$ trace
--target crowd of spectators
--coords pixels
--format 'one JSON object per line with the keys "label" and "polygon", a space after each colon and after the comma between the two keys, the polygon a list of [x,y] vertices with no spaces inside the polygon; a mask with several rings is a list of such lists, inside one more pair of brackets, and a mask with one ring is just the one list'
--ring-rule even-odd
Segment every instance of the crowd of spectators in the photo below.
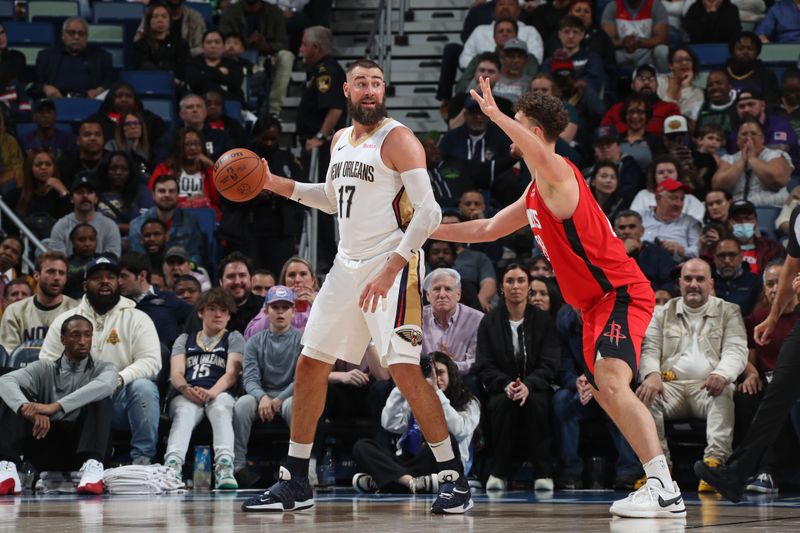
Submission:
{"label": "crowd of spectators", "polygon": [[[84,491],[94,491],[108,436],[87,443],[85,421],[130,432],[128,463],[166,462],[181,477],[193,428],[206,416],[212,427],[217,487],[257,486],[263,473],[248,460],[259,454],[250,436],[258,426],[285,428],[291,419],[294,368],[305,323],[329,264],[323,251],[318,269],[297,254],[304,209],[266,192],[241,205],[219,197],[210,178],[214,159],[233,146],[250,146],[282,175],[308,181],[310,152],[319,148],[325,161],[332,131],[347,120],[341,68],[332,56],[331,34],[301,1],[271,3],[243,0],[222,9],[217,29],[207,29],[201,17],[180,0],[149,4],[133,47],[133,67],[174,72],[178,114],[173,124],[147,109],[131,84],[115,81],[109,54],[88,41],[88,23],[77,17],[63,22],[62,45],[41,51],[32,77],[0,32],[0,79],[24,90],[0,106],[1,198],[48,251],[26,250],[16,224],[4,215],[0,245],[1,342],[8,366],[38,347],[40,360],[0,380],[0,431],[12,427],[18,440],[0,446],[0,471],[28,452],[24,431],[46,437],[51,425],[68,427],[71,468],[83,461]],[[509,150],[510,139],[484,116],[469,92],[481,75],[489,78],[500,107],[513,116],[515,101],[528,90],[560,96],[570,115],[555,149],[578,166],[611,225],[653,285],[658,307],[644,343],[637,394],[653,413],[666,454],[668,420],[695,417],[706,421],[706,463],[720,465],[755,411],[775,363],[777,347],[795,320],[788,312],[770,347],[756,346],[751,335],[773,299],[791,211],[800,201],[800,70],[787,67],[779,78],[758,57],[765,43],[799,41],[796,2],[778,1],[768,9],[760,2],[627,0],[613,2],[496,0],[475,5],[468,14],[461,45],[446,46],[438,91],[445,123],[422,137],[432,186],[447,223],[491,216],[524,193],[532,174]],[[423,311],[425,370],[444,407],[448,427],[467,471],[483,480],[487,489],[503,489],[513,481],[512,462],[530,460],[535,489],[582,488],[585,467],[578,441],[588,419],[607,425],[616,453],[614,488],[632,489],[642,472],[633,451],[595,403],[581,364],[581,314],[562,300],[552,269],[525,228],[496,242],[477,245],[430,241],[425,245],[429,276],[420,282],[426,305]],[[327,405],[314,447],[311,475],[335,439],[325,428],[367,419],[370,435],[351,450],[364,474],[353,481],[358,490],[434,491],[419,428],[372,346],[358,365],[336,363],[329,377]],[[301,158],[280,145],[280,112],[297,52],[309,70],[298,123]],[[58,121],[56,100],[68,97],[101,98],[101,109],[68,132]],[[689,43],[727,42],[731,57],[724,67],[705,72]],[[265,82],[250,125],[225,115],[223,102],[233,99],[252,107],[253,82]],[[35,377],[54,367],[74,372],[96,365],[69,391]],[[778,446],[754,473],[753,490],[775,490]],[[165,455],[156,450],[162,408],[172,421]],[[332,248],[333,225],[321,218],[319,249]],[[740,23],[764,17],[751,33]],[[17,136],[14,128],[28,122],[36,126]]]}

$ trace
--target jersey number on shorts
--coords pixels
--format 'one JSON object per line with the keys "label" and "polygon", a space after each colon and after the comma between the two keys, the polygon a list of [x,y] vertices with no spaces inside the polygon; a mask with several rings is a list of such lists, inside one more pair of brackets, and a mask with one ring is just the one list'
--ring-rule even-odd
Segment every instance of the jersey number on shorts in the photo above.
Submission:
{"label": "jersey number on shorts", "polygon": [[[352,185],[347,186],[340,186],[338,191],[339,203],[339,207],[338,212],[339,218],[349,218],[355,190],[356,186]],[[345,195],[347,195],[346,201],[345,199]]]}
{"label": "jersey number on shorts", "polygon": [[192,378],[193,381],[202,378],[209,376],[210,372],[210,363],[203,363],[194,367]]}

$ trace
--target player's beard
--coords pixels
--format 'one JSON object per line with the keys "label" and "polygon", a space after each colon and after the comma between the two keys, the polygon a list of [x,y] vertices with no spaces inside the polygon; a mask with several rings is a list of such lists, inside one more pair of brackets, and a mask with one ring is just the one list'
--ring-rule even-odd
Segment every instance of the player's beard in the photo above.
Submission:
{"label": "player's beard", "polygon": [[348,112],[353,121],[366,126],[372,126],[377,124],[387,116],[387,112],[384,101],[378,102],[376,101],[374,109],[366,109],[348,99]]}

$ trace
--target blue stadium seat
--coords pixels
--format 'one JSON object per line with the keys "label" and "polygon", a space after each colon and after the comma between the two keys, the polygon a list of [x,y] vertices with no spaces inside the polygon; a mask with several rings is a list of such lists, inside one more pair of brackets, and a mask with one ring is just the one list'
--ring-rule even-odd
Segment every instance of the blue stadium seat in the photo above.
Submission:
{"label": "blue stadium seat", "polygon": [[26,366],[38,360],[43,342],[43,340],[37,340],[35,341],[27,341],[15,348],[9,356],[7,365],[8,367],[18,369]]}
{"label": "blue stadium seat", "polygon": [[775,240],[776,236],[775,222],[781,211],[781,207],[762,206],[756,208],[758,223],[760,229],[763,237],[765,237]]}
{"label": "blue stadium seat", "polygon": [[119,80],[133,86],[137,94],[142,97],[146,95],[150,97],[158,96],[165,97],[174,98],[175,94],[175,85],[173,73],[162,71],[124,71],[120,73]]}
{"label": "blue stadium seat", "polygon": [[1,344],[0,347],[0,368],[5,367],[8,365],[8,361],[9,359],[8,354],[5,349]]}
{"label": "blue stadium seat", "polygon": [[121,21],[124,20],[140,20],[144,17],[145,7],[142,3],[134,2],[130,3],[126,2],[95,2],[93,6],[93,23]]}
{"label": "blue stadium seat", "polygon": [[242,109],[242,104],[237,100],[225,100],[224,103],[224,109],[225,115],[241,123],[242,117],[241,113]]}
{"label": "blue stadium seat", "polygon": [[204,254],[205,267],[212,279],[216,279],[217,271],[217,266],[221,258],[219,247],[217,241],[217,231],[216,212],[210,208],[186,208],[185,211],[193,215],[198,221],[201,230],[206,239]]}
{"label": "blue stadium seat", "polygon": [[14,2],[9,0],[2,0],[0,3],[0,21],[13,21],[15,17],[15,9]]}
{"label": "blue stadium seat", "polygon": [[101,100],[86,98],[63,98],[54,100],[58,122],[80,122],[90,116],[98,112],[102,104]]}
{"label": "blue stadium seat", "polygon": [[213,29],[214,27],[212,13],[212,7],[210,3],[206,2],[194,2],[190,1],[185,3],[185,6],[191,8],[200,13],[203,17],[207,27],[207,29]]}
{"label": "blue stadium seat", "polygon": [[176,114],[174,100],[169,98],[154,98],[142,97],[141,100],[144,108],[156,114],[166,122],[173,123],[177,115]]}
{"label": "blue stadium seat", "polygon": [[709,70],[716,67],[720,67],[724,66],[729,57],[729,52],[727,44],[689,44],[690,48],[694,51],[698,58],[700,70]]}
{"label": "blue stadium seat", "polygon": [[11,48],[16,48],[16,45],[35,45],[52,46],[54,43],[54,30],[52,25],[48,23],[12,22],[8,22],[4,24],[7,33],[9,44]]}
{"label": "blue stadium seat", "polygon": [[[16,123],[16,133],[18,137],[31,133],[36,130],[38,124],[32,123]],[[73,129],[69,127],[62,124],[57,124],[56,129],[63,131],[63,132],[73,134]]]}
{"label": "blue stadium seat", "polygon": [[40,17],[55,18],[66,18],[79,15],[79,7],[77,2],[66,0],[59,0],[55,1],[49,0],[36,0],[28,3],[28,21],[37,21]]}

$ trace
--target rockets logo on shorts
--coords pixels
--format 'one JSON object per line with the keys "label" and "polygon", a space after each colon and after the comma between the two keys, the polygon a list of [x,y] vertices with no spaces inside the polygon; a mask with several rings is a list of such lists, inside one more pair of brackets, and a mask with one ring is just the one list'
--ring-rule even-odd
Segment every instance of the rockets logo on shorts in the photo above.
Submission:
{"label": "rockets logo on shorts", "polygon": [[408,342],[414,347],[418,346],[422,344],[423,336],[421,332],[416,329],[410,328],[399,328],[395,332],[399,337]]}

